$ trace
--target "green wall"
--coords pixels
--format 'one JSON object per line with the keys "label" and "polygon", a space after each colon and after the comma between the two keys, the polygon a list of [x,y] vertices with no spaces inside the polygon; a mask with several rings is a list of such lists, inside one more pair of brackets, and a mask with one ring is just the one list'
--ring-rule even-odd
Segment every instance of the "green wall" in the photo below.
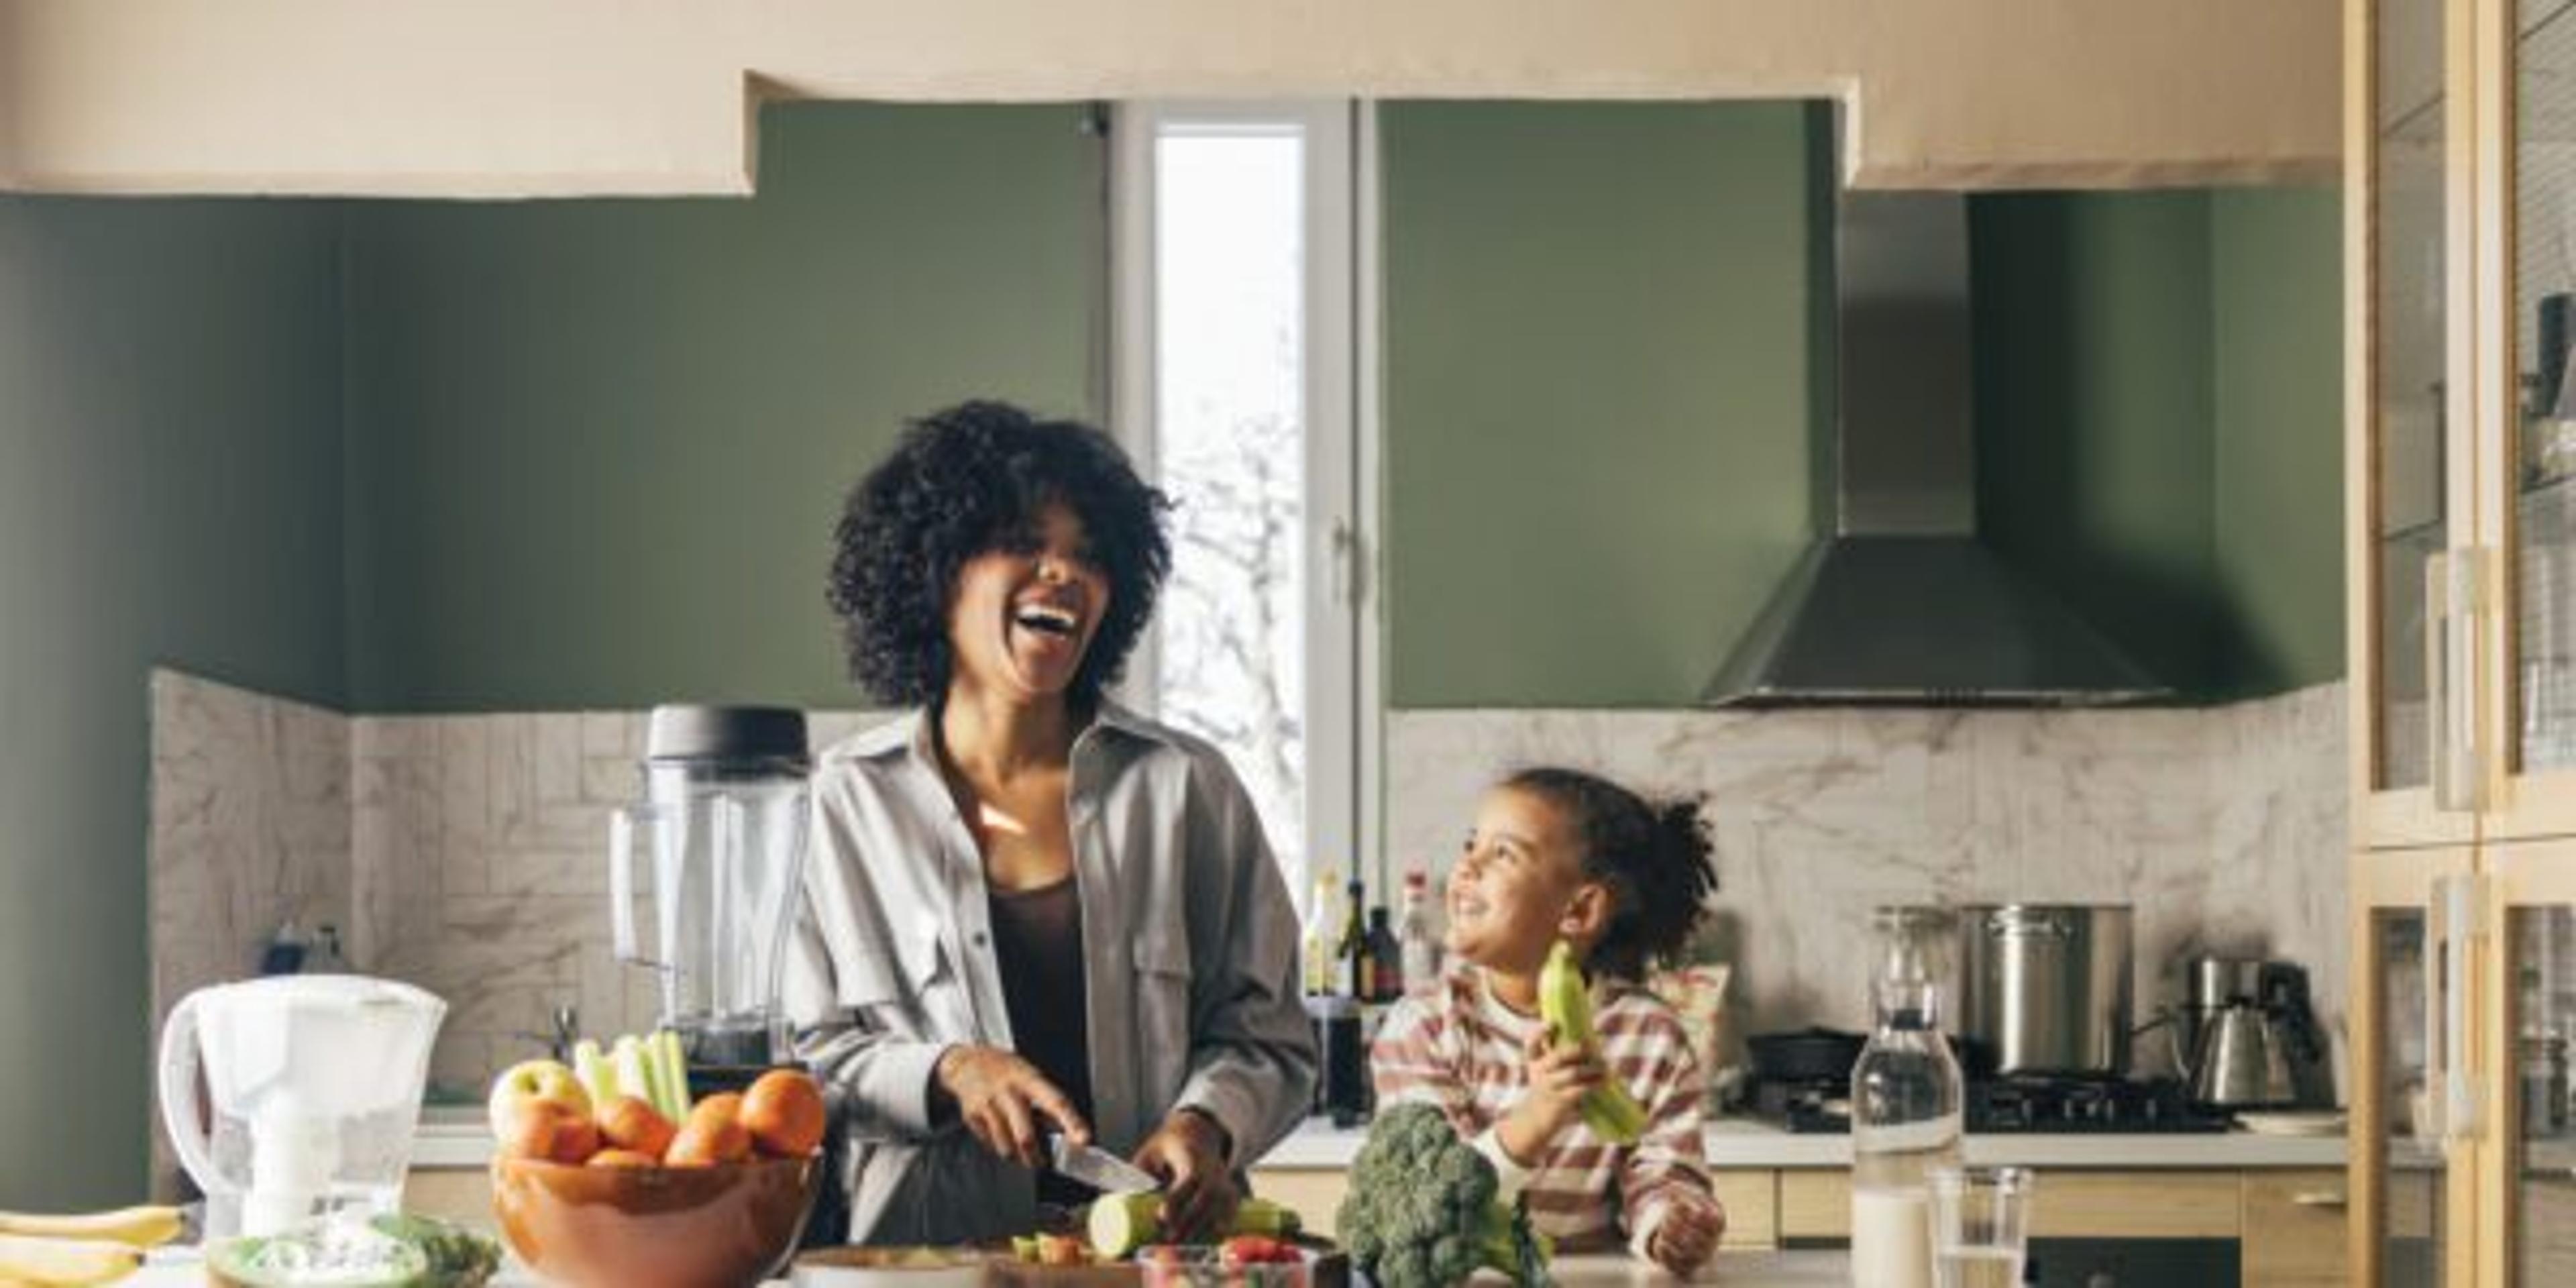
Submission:
{"label": "green wall", "polygon": [[148,667],[162,662],[258,689],[335,705],[343,700],[337,209],[327,204],[104,201],[0,197],[0,727],[10,739],[0,786],[0,1008],[0,1208],[103,1206],[135,1201],[146,1186],[150,1065],[146,884]]}
{"label": "green wall", "polygon": [[1804,542],[1810,519],[1809,452],[1818,411],[1812,256],[1824,234],[1814,161],[1822,114],[1804,105],[1393,104],[1382,110],[1388,689],[1396,707],[1677,705],[1691,700]]}
{"label": "green wall", "polygon": [[2345,663],[2343,582],[2341,205],[2334,189],[2220,191],[2212,195],[2213,351],[2216,454],[2215,556],[2224,627],[2218,688],[2227,692],[2276,692],[2343,675]]}
{"label": "green wall", "polygon": [[[1830,171],[1822,113],[1795,105],[1407,104],[1383,114],[1389,700],[1397,707],[1688,706],[1820,515],[1808,454],[1830,418],[1828,203],[1816,186]],[[2282,190],[1987,194],[1971,198],[1982,530],[2189,700],[2282,692],[2341,675],[2339,224],[2331,191]]]}
{"label": "green wall", "polygon": [[629,707],[678,698],[849,705],[834,622],[820,598],[841,496],[910,416],[971,396],[999,396],[1074,415],[1097,409],[1095,346],[1104,297],[1103,141],[1084,132],[1082,108],[808,105],[767,110],[757,199],[499,204],[383,203],[353,209],[348,246],[350,641],[353,698],[362,710],[389,711]]}

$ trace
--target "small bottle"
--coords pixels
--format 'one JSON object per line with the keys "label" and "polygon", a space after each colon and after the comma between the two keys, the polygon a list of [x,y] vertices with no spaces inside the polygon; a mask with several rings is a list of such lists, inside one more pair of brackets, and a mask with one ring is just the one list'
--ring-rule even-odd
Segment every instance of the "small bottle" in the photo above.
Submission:
{"label": "small bottle", "polygon": [[1428,872],[1418,868],[1406,873],[1401,911],[1397,924],[1401,981],[1404,989],[1418,989],[1439,977],[1441,970],[1440,941],[1432,917]]}
{"label": "small bottle", "polygon": [[291,916],[278,929],[263,949],[257,972],[264,976],[294,974],[301,971],[311,946],[311,940]]}
{"label": "small bottle", "polygon": [[1379,904],[1369,910],[1367,938],[1371,962],[1371,989],[1366,1000],[1381,1003],[1393,1002],[1402,996],[1406,986],[1402,963],[1402,951],[1391,926],[1389,909]]}
{"label": "small bottle", "polygon": [[1371,995],[1373,969],[1364,918],[1364,884],[1354,878],[1346,886],[1347,901],[1343,911],[1344,921],[1336,955],[1340,966],[1339,986],[1342,993],[1356,1001],[1366,1001]]}
{"label": "small bottle", "polygon": [[1334,971],[1337,959],[1339,914],[1335,904],[1336,870],[1327,866],[1315,877],[1305,918],[1301,931],[1301,945],[1304,993],[1310,996],[1330,995],[1333,991]]}

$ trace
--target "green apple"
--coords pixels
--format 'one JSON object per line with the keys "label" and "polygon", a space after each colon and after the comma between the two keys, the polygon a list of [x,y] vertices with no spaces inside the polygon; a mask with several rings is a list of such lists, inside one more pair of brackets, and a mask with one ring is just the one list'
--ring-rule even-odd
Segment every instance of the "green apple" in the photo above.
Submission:
{"label": "green apple", "polygon": [[500,1075],[494,1083],[489,1102],[490,1125],[496,1139],[509,1140],[519,1115],[532,1105],[543,1102],[558,1105],[582,1121],[590,1120],[593,1110],[590,1098],[573,1069],[551,1059],[536,1059],[517,1064]]}

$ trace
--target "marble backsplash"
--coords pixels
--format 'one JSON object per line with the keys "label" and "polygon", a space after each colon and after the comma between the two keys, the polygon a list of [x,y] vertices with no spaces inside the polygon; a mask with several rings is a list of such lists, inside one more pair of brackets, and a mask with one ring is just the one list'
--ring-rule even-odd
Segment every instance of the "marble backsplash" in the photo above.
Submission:
{"label": "marble backsplash", "polygon": [[[1649,792],[1706,795],[1721,869],[1712,944],[1737,965],[1730,1019],[1738,1031],[1862,1021],[1867,911],[1877,903],[2022,899],[2135,903],[2142,1005],[2179,988],[2173,962],[2194,950],[2262,951],[2306,962],[2332,1024],[2344,997],[2345,774],[2343,689],[2331,686],[2226,708],[2122,712],[1944,711],[1683,712],[1505,711],[1395,712],[1389,719],[1388,835],[1396,864],[1445,864],[1471,820],[1476,793],[1509,767],[1549,761],[1594,769]],[[189,986],[246,972],[279,920],[341,921],[355,966],[427,986],[452,1006],[433,1057],[433,1081],[475,1091],[495,1069],[539,1050],[554,1006],[574,1005],[587,1033],[616,1033],[650,1026],[649,977],[611,960],[605,855],[607,810],[635,797],[644,716],[633,712],[348,717],[163,672],[154,677],[153,951],[156,1012]],[[812,716],[818,749],[878,717],[840,711]]]}
{"label": "marble backsplash", "polygon": [[[1823,1024],[1865,1028],[1870,909],[1887,903],[2116,902],[2133,904],[2140,1016],[2181,992],[2180,960],[2201,951],[2290,957],[2308,966],[2325,1023],[2339,1030],[2346,987],[2347,792],[2344,689],[2338,684],[2229,707],[2138,711],[1798,710],[1764,712],[1492,711],[1395,712],[1388,720],[1388,835],[1397,866],[1444,865],[1469,828],[1479,792],[1512,768],[1549,762],[1593,770],[1653,796],[1701,796],[1714,833],[1719,880],[1708,946],[1734,965],[1728,1020],[1739,1033]],[[2151,1065],[2164,1049],[2152,1040],[2139,1052]]]}

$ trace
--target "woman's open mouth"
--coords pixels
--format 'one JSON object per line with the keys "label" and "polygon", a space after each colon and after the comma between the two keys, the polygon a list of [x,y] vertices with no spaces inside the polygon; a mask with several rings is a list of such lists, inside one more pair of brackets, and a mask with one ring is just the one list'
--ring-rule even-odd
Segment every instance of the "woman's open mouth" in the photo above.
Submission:
{"label": "woman's open mouth", "polygon": [[1049,605],[1023,606],[1014,613],[1013,621],[1022,628],[1044,635],[1069,640],[1077,637],[1082,624],[1079,615],[1067,609]]}

